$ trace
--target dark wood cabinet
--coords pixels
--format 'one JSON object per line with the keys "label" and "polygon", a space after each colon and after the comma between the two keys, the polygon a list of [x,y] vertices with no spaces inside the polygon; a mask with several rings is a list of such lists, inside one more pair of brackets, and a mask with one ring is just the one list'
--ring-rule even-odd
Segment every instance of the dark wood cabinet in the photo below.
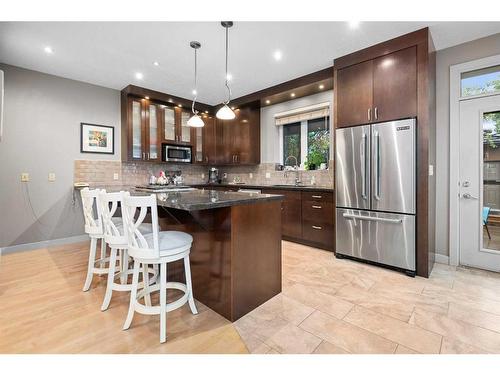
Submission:
{"label": "dark wood cabinet", "polygon": [[417,62],[416,47],[410,47],[366,61],[336,70],[336,89],[334,93],[336,97],[336,128],[345,127],[377,122],[387,121],[417,116]]}
{"label": "dark wood cabinet", "polygon": [[263,190],[262,193],[283,195],[286,197],[282,202],[282,236],[289,239],[300,239],[302,236],[302,223],[301,200],[301,195],[300,191],[279,190],[273,189]]}
{"label": "dark wood cabinet", "polygon": [[412,47],[383,56],[373,60],[373,112],[374,122],[387,121],[409,117],[415,117],[417,114],[417,76],[416,53],[416,47]]}
{"label": "dark wood cabinet", "polygon": [[236,117],[232,120],[222,120],[216,119],[216,144],[217,164],[228,165],[236,164],[245,165],[254,165],[260,163],[260,107],[252,105],[244,107],[235,110]]}
{"label": "dark wood cabinet", "polygon": [[372,105],[373,101],[373,65],[372,61],[367,61],[362,63],[346,67],[337,71],[337,82],[338,92],[336,92],[337,98],[336,114],[338,127],[344,127],[362,124],[370,122],[371,118]]}

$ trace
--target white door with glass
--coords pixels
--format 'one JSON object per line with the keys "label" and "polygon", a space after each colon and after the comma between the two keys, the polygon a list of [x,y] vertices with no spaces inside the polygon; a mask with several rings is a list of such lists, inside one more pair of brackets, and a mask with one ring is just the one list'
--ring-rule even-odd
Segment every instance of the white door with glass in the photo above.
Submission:
{"label": "white door with glass", "polygon": [[500,271],[500,95],[493,95],[460,100],[460,153],[459,206],[460,252],[459,257],[460,264],[488,270]]}

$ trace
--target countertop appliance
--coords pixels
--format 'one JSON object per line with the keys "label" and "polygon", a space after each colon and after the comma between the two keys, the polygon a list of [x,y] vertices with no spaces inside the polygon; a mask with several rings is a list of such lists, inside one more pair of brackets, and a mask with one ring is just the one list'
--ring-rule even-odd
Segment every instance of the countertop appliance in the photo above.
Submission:
{"label": "countertop appliance", "polygon": [[391,122],[337,129],[336,137],[336,253],[339,258],[344,255],[401,269],[411,276],[415,276],[416,264],[415,243],[416,231],[416,119],[406,119]]}
{"label": "countertop appliance", "polygon": [[219,170],[216,168],[213,167],[209,169],[209,176],[208,183],[210,184],[214,184],[219,183]]}
{"label": "countertop appliance", "polygon": [[162,161],[166,162],[185,163],[192,163],[192,150],[191,146],[183,146],[167,144],[162,144]]}

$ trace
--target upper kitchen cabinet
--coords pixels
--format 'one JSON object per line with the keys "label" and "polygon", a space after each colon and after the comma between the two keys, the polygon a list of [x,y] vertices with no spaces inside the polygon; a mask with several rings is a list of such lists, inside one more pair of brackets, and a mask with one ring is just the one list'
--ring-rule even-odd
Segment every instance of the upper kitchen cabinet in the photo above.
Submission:
{"label": "upper kitchen cabinet", "polygon": [[411,117],[415,117],[417,113],[417,58],[416,47],[410,47],[389,54],[341,68],[336,70],[336,82],[334,94],[336,98],[336,127],[344,127]]}
{"label": "upper kitchen cabinet", "polygon": [[154,103],[150,103],[145,100],[134,98],[128,98],[126,107],[127,117],[130,121],[122,134],[128,135],[121,138],[126,142],[124,151],[128,160],[157,161],[161,160],[161,154],[160,149],[161,147],[159,129],[160,131],[160,121],[159,117],[160,107]]}
{"label": "upper kitchen cabinet", "polygon": [[378,58],[373,61],[373,120],[379,122],[411,117],[417,116],[417,70],[416,47],[411,47]]}
{"label": "upper kitchen cabinet", "polygon": [[338,87],[336,115],[339,126],[349,126],[363,124],[370,122],[372,117],[371,110],[373,101],[372,97],[373,87],[373,63],[372,60],[357,64],[338,70],[336,78]]}
{"label": "upper kitchen cabinet", "polygon": [[193,150],[194,154],[193,158],[193,162],[199,164],[214,164],[216,161],[216,144],[215,139],[216,135],[215,122],[215,118],[208,116],[207,117],[203,117],[204,127],[194,128],[194,143]]}
{"label": "upper kitchen cabinet", "polygon": [[248,105],[235,110],[236,117],[232,120],[216,120],[216,142],[217,164],[227,165],[231,164],[248,165],[260,164],[260,106],[256,105]]}

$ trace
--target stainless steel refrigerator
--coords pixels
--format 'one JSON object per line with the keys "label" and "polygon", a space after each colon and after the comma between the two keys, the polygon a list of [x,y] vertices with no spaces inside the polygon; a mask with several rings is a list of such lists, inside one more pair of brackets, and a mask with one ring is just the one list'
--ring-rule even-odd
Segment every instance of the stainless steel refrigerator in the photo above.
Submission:
{"label": "stainless steel refrigerator", "polygon": [[335,134],[336,150],[336,252],[338,257],[348,256],[403,269],[410,275],[414,275],[416,268],[415,260],[416,168],[416,119],[406,119],[391,122],[337,129]]}

